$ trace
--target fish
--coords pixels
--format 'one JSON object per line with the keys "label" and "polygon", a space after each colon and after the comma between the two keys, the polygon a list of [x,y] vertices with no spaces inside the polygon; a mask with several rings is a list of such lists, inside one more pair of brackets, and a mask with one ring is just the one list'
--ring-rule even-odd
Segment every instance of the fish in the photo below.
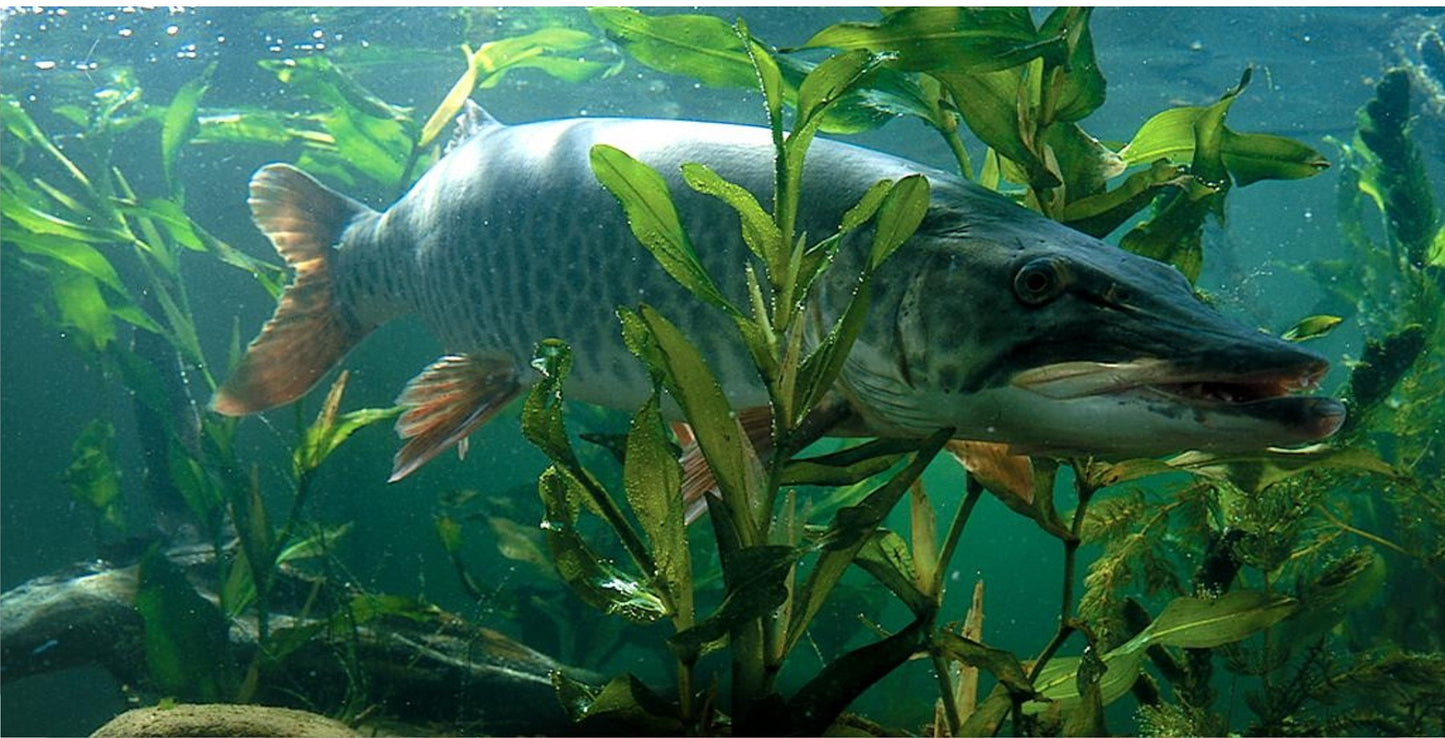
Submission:
{"label": "fish", "polygon": [[[266,164],[251,179],[248,202],[254,222],[294,272],[274,313],[209,403],[213,411],[239,417],[290,403],[306,393],[373,329],[405,314],[418,314],[446,351],[405,386],[396,430],[405,443],[394,459],[391,481],[402,479],[485,423],[539,378],[530,365],[538,342],[554,337],[570,344],[575,360],[565,388],[569,399],[633,411],[651,395],[650,377],[624,344],[614,309],[646,302],[677,325],[700,349],[734,408],[765,411],[769,398],[736,328],[722,312],[689,295],[636,243],[619,202],[597,182],[588,155],[596,144],[612,145],[662,174],[703,266],[735,304],[748,304],[744,265],[750,257],[731,207],[684,185],[680,165],[698,161],[763,200],[773,189],[774,147],[767,128],[722,123],[634,118],[574,118],[505,125],[468,101],[449,149],[400,200],[381,213],[338,193],[287,163]],[[1204,304],[1178,270],[1069,228],[952,173],[864,147],[818,138],[807,153],[797,227],[811,237],[836,231],[844,213],[875,183],[921,173],[931,185],[929,208],[916,233],[875,270],[866,317],[830,395],[842,409],[835,434],[922,438],[949,427],[955,439],[1005,448],[1010,452],[1135,457],[1192,449],[1233,451],[1303,443],[1329,437],[1345,419],[1340,400],[1312,394],[1330,365],[1324,356],[1235,321]],[[838,319],[855,290],[867,252],[867,228],[845,239],[806,306],[814,340]]]}

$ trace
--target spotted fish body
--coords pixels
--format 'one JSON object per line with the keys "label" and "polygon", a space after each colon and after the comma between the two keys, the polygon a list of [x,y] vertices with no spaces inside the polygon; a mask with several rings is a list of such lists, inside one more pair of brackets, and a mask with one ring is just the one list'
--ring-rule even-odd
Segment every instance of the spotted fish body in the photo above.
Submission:
{"label": "spotted fish body", "polygon": [[[736,304],[747,304],[741,264],[749,257],[739,238],[738,216],[720,200],[689,191],[681,180],[680,165],[693,161],[705,162],[727,179],[760,194],[771,191],[773,167],[770,133],[758,128],[699,122],[613,119],[573,119],[514,126],[485,124],[428,172],[404,198],[384,214],[359,221],[348,230],[339,258],[340,294],[364,321],[378,324],[402,312],[418,312],[452,353],[503,353],[525,369],[538,340],[554,336],[570,343],[576,356],[568,396],[584,401],[630,408],[641,402],[649,388],[642,368],[621,342],[615,307],[646,302],[677,323],[704,352],[738,407],[763,405],[767,399],[733,326],[719,311],[694,298],[663,271],[633,237],[614,197],[597,183],[587,159],[592,146],[605,143],[628,152],[668,178],[684,224],[706,269]],[[819,205],[809,209],[800,227],[816,237],[836,231],[844,211],[880,178],[897,179],[920,170],[913,162],[834,142],[820,141],[810,150],[806,199]]]}
{"label": "spotted fish body", "polygon": [[[470,105],[457,143],[401,200],[381,214],[338,195],[288,165],[269,165],[252,178],[252,216],[297,274],[273,317],[211,404],[219,412],[240,415],[287,403],[304,393],[372,329],[401,314],[418,313],[449,352],[411,382],[399,401],[408,408],[397,429],[409,442],[397,459],[396,480],[475,429],[537,378],[529,363],[538,340],[557,337],[571,344],[575,359],[567,390],[570,398],[630,410],[650,391],[643,369],[622,343],[615,308],[648,302],[700,347],[736,408],[764,407],[768,398],[729,319],[676,284],[634,239],[620,205],[594,178],[588,154],[599,143],[620,149],[664,175],[703,266],[735,304],[747,304],[738,215],[720,200],[691,191],[682,181],[680,165],[699,161],[766,202],[773,188],[773,147],[766,129],[713,123],[632,119],[573,119],[504,126]],[[836,231],[844,213],[876,182],[921,173],[931,182],[930,210],[916,233],[872,277],[870,309],[835,391],[846,403],[854,432],[913,437],[952,427],[956,437],[1031,449],[1137,454],[1192,448],[1247,448],[1323,437],[1339,426],[1344,411],[1336,400],[1285,396],[1316,381],[1327,364],[1317,355],[1227,320],[1198,302],[1178,272],[1067,228],[943,171],[856,146],[818,139],[808,152],[798,225],[814,242]],[[808,308],[814,327],[832,325],[853,292],[869,234],[865,228],[846,241]]]}

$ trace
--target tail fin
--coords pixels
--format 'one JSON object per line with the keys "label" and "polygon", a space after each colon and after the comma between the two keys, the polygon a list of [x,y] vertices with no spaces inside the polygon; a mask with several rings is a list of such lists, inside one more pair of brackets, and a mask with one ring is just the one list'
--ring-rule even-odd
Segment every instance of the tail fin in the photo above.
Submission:
{"label": "tail fin", "polygon": [[331,261],[344,230],[356,217],[373,211],[361,204],[332,191],[289,164],[269,164],[258,171],[251,180],[249,201],[253,220],[296,274],[293,282],[284,290],[274,315],[248,347],[234,371],[211,399],[210,409],[231,416],[246,415],[291,402],[305,393],[375,326],[363,325],[336,297]]}

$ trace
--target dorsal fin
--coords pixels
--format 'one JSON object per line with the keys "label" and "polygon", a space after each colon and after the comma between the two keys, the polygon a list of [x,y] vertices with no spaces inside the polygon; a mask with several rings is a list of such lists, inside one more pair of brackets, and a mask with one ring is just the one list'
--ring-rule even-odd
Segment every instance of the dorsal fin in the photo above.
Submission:
{"label": "dorsal fin", "polygon": [[503,125],[470,98],[464,101],[461,113],[457,116],[455,129],[451,139],[445,148],[444,153],[448,153],[469,139],[486,129]]}

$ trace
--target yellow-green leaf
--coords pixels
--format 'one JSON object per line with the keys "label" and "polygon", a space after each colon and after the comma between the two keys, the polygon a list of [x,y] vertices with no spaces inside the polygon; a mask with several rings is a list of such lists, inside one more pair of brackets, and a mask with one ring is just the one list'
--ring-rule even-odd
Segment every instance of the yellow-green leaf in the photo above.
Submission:
{"label": "yellow-green leaf", "polygon": [[649,16],[629,8],[596,7],[588,9],[593,23],[638,61],[659,71],[690,76],[712,87],[754,87],[758,83],[753,63],[734,28],[715,16],[686,14],[659,16]]}
{"label": "yellow-green leaf", "polygon": [[1282,334],[1281,338],[1287,341],[1300,342],[1326,335],[1342,322],[1342,317],[1330,315],[1313,315],[1302,319]]}
{"label": "yellow-green leaf", "polygon": [[970,8],[949,6],[919,6],[905,8],[889,14],[878,23],[844,22],[829,26],[811,37],[801,48],[831,47],[846,50],[859,49],[896,54],[895,67],[906,71],[929,71],[946,68],[991,71],[1016,66],[1044,54],[1061,55],[1064,49],[1063,39],[1057,36],[1045,37],[1037,32],[1027,7]]}
{"label": "yellow-green leaf", "polygon": [[680,629],[693,625],[692,577],[684,514],[681,466],[664,436],[658,393],[655,388],[653,394],[633,418],[627,437],[623,481],[628,501],[651,544],[651,550],[677,625]]}
{"label": "yellow-green leaf", "polygon": [[1149,627],[1133,640],[1143,642],[1135,648],[1142,650],[1147,645],[1161,645],[1185,648],[1211,648],[1238,641],[1276,623],[1294,612],[1298,603],[1292,597],[1255,590],[1234,590],[1216,598],[1208,599],[1181,597],[1170,602]]}
{"label": "yellow-green leaf", "polygon": [[677,214],[666,180],[654,170],[621,150],[604,144],[592,146],[589,157],[592,169],[599,182],[621,203],[632,232],[639,242],[649,251],[668,274],[695,295],[731,314],[737,313],[703,268]]}

